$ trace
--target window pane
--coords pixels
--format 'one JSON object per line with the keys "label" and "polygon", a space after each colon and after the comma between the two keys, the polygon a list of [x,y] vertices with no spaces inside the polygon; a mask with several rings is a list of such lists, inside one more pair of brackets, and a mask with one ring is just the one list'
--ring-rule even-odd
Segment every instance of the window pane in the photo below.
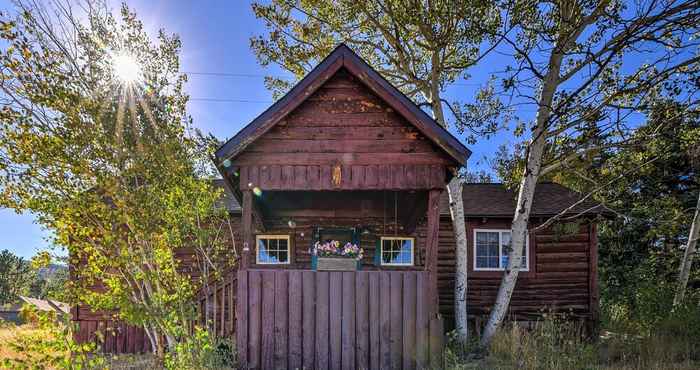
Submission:
{"label": "window pane", "polygon": [[477,257],[476,260],[476,267],[479,268],[488,268],[488,264],[487,260],[489,260],[485,257]]}
{"label": "window pane", "polygon": [[260,263],[267,263],[271,264],[278,263],[289,263],[289,250],[288,252],[289,243],[287,238],[259,237],[257,245],[257,261]]}
{"label": "window pane", "polygon": [[499,257],[495,256],[497,257],[488,257],[488,267],[491,268],[498,268],[499,258]]}
{"label": "window pane", "polygon": [[481,232],[477,232],[476,235],[476,241],[477,245],[485,245],[487,242],[487,233]]}
{"label": "window pane", "polygon": [[382,264],[391,264],[410,265],[412,264],[413,246],[413,240],[396,239],[386,238],[382,240]]}

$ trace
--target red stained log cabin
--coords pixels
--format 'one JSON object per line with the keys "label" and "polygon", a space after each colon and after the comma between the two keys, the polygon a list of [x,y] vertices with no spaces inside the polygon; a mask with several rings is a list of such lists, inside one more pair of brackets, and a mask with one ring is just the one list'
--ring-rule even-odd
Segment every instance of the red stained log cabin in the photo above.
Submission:
{"label": "red stained log cabin", "polygon": [[[217,150],[214,161],[223,178],[214,184],[226,188],[222,204],[229,209],[241,258],[236,268],[199,296],[202,317],[218,335],[235,337],[241,368],[422,368],[439,363],[444,331],[452,327],[455,256],[455,243],[445,186],[460,167],[465,167],[470,151],[344,45],[339,46],[292,90]],[[510,307],[511,317],[531,319],[547,309],[569,312],[589,322],[597,321],[597,247],[595,217],[602,208],[584,201],[572,210],[568,221],[530,235],[523,267]],[[469,253],[468,311],[475,320],[487,314],[494,301],[507,256],[510,222],[514,212],[515,194],[498,184],[466,184],[463,192]],[[315,241],[336,240],[358,244],[366,252],[357,271],[320,271],[311,250]],[[533,227],[580,200],[580,195],[552,182],[539,184],[530,220]],[[80,323],[79,340],[87,339],[107,324],[101,315],[81,306],[75,309],[74,319]],[[126,327],[115,342],[124,341],[121,347],[104,346],[106,351],[125,352],[148,349],[142,345],[131,345],[130,333],[142,339],[135,329]]]}

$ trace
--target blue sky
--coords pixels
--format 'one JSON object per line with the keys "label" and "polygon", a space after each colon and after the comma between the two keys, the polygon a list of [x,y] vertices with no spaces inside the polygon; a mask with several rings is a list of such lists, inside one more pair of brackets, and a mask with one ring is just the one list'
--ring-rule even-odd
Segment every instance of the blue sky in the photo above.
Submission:
{"label": "blue sky", "polygon": [[[192,99],[188,107],[195,126],[223,140],[232,136],[272,103],[271,93],[264,87],[262,75],[269,74],[285,76],[284,72],[277,67],[261,68],[249,47],[249,38],[265,31],[264,24],[255,18],[247,1],[206,1],[141,0],[127,2],[130,7],[135,10],[151,34],[162,28],[181,37],[183,44],[181,58],[182,72],[190,72],[187,89]],[[0,250],[8,249],[19,255],[27,258],[48,246],[50,233],[34,223],[32,215],[17,215],[12,210],[0,209]],[[447,88],[447,98],[468,101],[473,97],[479,83],[487,81],[493,71],[503,70],[504,66],[500,60],[507,59],[494,54],[491,58],[484,60],[480,67],[469,71],[472,77],[469,81],[463,81]],[[512,136],[504,132],[489,140],[481,140],[475,145],[468,145],[473,152],[469,164],[469,168],[487,168],[482,158],[492,155],[501,143],[510,143]],[[10,9],[7,0],[0,0],[0,10]],[[205,75],[206,73],[238,74],[236,76]],[[114,9],[118,9],[119,2],[111,2]],[[246,102],[218,101],[223,100],[241,100]]]}

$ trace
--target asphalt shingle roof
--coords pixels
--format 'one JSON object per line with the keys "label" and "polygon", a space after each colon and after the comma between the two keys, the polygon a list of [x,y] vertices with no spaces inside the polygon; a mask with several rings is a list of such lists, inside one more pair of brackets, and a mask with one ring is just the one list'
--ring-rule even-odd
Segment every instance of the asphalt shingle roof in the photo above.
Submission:
{"label": "asphalt shingle roof", "polygon": [[[515,211],[517,192],[508,189],[503,184],[491,183],[469,183],[464,185],[463,197],[465,216],[504,217],[512,217]],[[544,182],[537,185],[530,215],[556,215],[582,199],[583,195],[556,183]],[[594,214],[607,212],[603,206],[590,199],[586,199],[567,213],[576,214],[584,212]],[[447,196],[444,196],[441,208],[449,213]]]}

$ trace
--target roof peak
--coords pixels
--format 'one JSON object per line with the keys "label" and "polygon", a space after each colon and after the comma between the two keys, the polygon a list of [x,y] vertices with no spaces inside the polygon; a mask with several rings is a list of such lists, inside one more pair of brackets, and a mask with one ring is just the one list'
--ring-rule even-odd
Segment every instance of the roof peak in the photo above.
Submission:
{"label": "roof peak", "polygon": [[323,60],[282,97],[225,143],[218,148],[215,153],[215,163],[218,167],[225,161],[238,155],[250,144],[273,127],[296,108],[342,68],[347,70],[381,99],[394,109],[458,163],[463,166],[472,152],[463,144],[370,66],[345,43],[339,43],[327,57]]}

